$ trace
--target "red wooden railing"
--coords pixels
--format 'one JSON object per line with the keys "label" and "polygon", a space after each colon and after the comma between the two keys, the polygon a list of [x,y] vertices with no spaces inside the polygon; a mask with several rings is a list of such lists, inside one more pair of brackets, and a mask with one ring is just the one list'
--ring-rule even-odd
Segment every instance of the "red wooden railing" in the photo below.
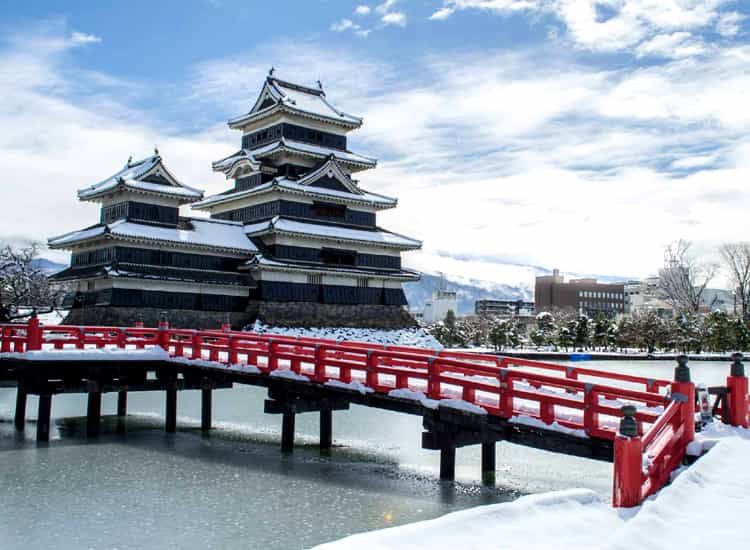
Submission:
{"label": "red wooden railing", "polygon": [[[115,347],[125,349],[163,348],[170,357],[196,361],[209,361],[216,367],[231,365],[248,371],[271,375],[276,371],[287,369],[316,383],[360,383],[373,392],[387,393],[398,389],[425,394],[395,394],[404,397],[419,397],[426,406],[436,406],[440,399],[460,399],[510,421],[558,430],[575,430],[577,435],[608,439],[615,443],[615,470],[613,500],[614,506],[634,506],[668,482],[669,475],[684,457],[686,447],[694,435],[694,386],[690,381],[674,382],[571,366],[466,352],[439,351],[409,347],[261,334],[224,330],[171,329],[165,322],[156,328],[41,326],[36,318],[26,324],[0,325],[0,352],[14,352]],[[728,407],[738,425],[748,422],[747,377],[734,366]]]}

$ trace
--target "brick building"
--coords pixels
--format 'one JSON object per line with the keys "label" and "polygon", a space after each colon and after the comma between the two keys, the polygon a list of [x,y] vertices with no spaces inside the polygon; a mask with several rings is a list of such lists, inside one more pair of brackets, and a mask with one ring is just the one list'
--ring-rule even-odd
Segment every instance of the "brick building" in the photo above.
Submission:
{"label": "brick building", "polygon": [[556,268],[552,275],[536,277],[535,286],[535,308],[538,313],[552,308],[569,309],[582,313],[590,317],[596,317],[603,314],[608,317],[614,317],[624,313],[625,305],[625,294],[624,283],[601,283],[592,278],[571,279],[567,283]]}

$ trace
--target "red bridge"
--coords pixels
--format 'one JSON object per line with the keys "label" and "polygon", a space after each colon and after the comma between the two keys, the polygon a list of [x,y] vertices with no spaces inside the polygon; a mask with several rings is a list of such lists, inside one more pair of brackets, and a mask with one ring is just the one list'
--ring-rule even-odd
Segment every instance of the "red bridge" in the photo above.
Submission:
{"label": "red bridge", "polygon": [[[456,447],[481,444],[483,479],[494,482],[496,441],[506,441],[594,459],[614,461],[613,505],[620,507],[633,507],[668,483],[671,471],[685,460],[687,445],[694,439],[696,402],[686,357],[678,359],[674,382],[584,368],[470,353],[266,335],[232,331],[171,329],[164,322],[157,328],[42,326],[34,318],[27,324],[0,325],[0,382],[17,387],[15,427],[24,429],[27,394],[39,395],[37,441],[49,441],[51,398],[56,393],[87,393],[88,434],[98,434],[102,392],[118,392],[117,416],[126,415],[128,391],[166,391],[166,431],[176,431],[177,390],[198,389],[202,390],[202,429],[211,429],[211,389],[231,387],[235,383],[268,387],[265,413],[282,414],[282,451],[293,450],[295,414],[307,412],[320,412],[320,448],[330,448],[332,441],[332,411],[348,409],[351,403],[423,416],[422,448],[441,451],[440,479],[454,479]],[[748,426],[748,381],[738,358],[713,410],[734,425]]]}

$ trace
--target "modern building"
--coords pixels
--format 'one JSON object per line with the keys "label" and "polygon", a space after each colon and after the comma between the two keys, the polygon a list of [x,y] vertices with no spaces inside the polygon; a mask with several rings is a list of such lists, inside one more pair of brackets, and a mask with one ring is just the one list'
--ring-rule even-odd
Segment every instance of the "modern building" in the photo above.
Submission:
{"label": "modern building", "polygon": [[[50,247],[72,249],[72,266],[55,278],[76,285],[75,310],[71,315],[78,323],[93,322],[152,314],[149,308],[173,310],[186,326],[212,326],[218,321],[206,311],[232,314],[235,326],[258,318],[270,324],[293,326],[362,326],[389,329],[416,324],[404,307],[407,303],[401,283],[420,279],[417,273],[401,268],[401,252],[419,249],[422,242],[378,227],[376,213],[397,206],[397,199],[363,190],[352,174],[376,167],[376,160],[348,150],[347,133],[360,127],[363,120],[334,108],[321,85],[308,87],[277,79],[271,71],[249,113],[228,121],[229,127],[241,131],[241,150],[214,163],[212,168],[234,182],[230,190],[204,199],[201,191],[183,185],[166,170],[159,154],[126,167],[105,181],[79,192],[79,199],[102,202],[101,222],[88,228],[49,240]],[[186,203],[209,214],[210,218],[180,218],[178,208]],[[121,308],[107,317],[97,308]]]}
{"label": "modern building", "polygon": [[552,275],[536,277],[535,286],[535,308],[538,313],[552,308],[569,309],[593,317],[601,316],[614,317],[624,313],[625,305],[625,298],[624,283],[601,283],[591,278],[572,279],[566,282],[560,274],[558,269],[554,269]]}
{"label": "modern building", "polygon": [[636,315],[649,312],[656,313],[660,318],[668,319],[674,317],[674,309],[670,303],[666,300],[666,296],[659,286],[659,277],[651,277],[638,281],[629,281],[624,283],[625,299],[625,313],[629,315]]}
{"label": "modern building", "polygon": [[535,306],[534,302],[528,302],[521,300],[493,300],[487,299],[485,300],[477,300],[475,303],[475,314],[482,316],[524,316],[533,315],[535,311]]}
{"label": "modern building", "polygon": [[432,296],[431,300],[426,302],[422,316],[422,322],[429,324],[438,322],[444,320],[449,311],[453,311],[454,315],[458,315],[458,310],[457,293],[454,291],[450,291],[442,288],[435,291]]}

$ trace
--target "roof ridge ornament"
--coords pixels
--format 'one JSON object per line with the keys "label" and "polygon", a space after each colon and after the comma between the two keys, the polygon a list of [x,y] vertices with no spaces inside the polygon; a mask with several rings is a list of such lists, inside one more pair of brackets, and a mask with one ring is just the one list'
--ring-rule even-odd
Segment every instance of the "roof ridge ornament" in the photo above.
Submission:
{"label": "roof ridge ornament", "polygon": [[268,73],[268,76],[271,77],[273,76],[275,71],[275,67],[273,66],[271,66]]}
{"label": "roof ridge ornament", "polygon": [[154,149],[154,154],[155,156],[159,156],[159,153],[158,148],[155,144]]}
{"label": "roof ridge ornament", "polygon": [[128,158],[126,165],[128,168],[131,166],[132,160],[133,158],[131,154]]}

